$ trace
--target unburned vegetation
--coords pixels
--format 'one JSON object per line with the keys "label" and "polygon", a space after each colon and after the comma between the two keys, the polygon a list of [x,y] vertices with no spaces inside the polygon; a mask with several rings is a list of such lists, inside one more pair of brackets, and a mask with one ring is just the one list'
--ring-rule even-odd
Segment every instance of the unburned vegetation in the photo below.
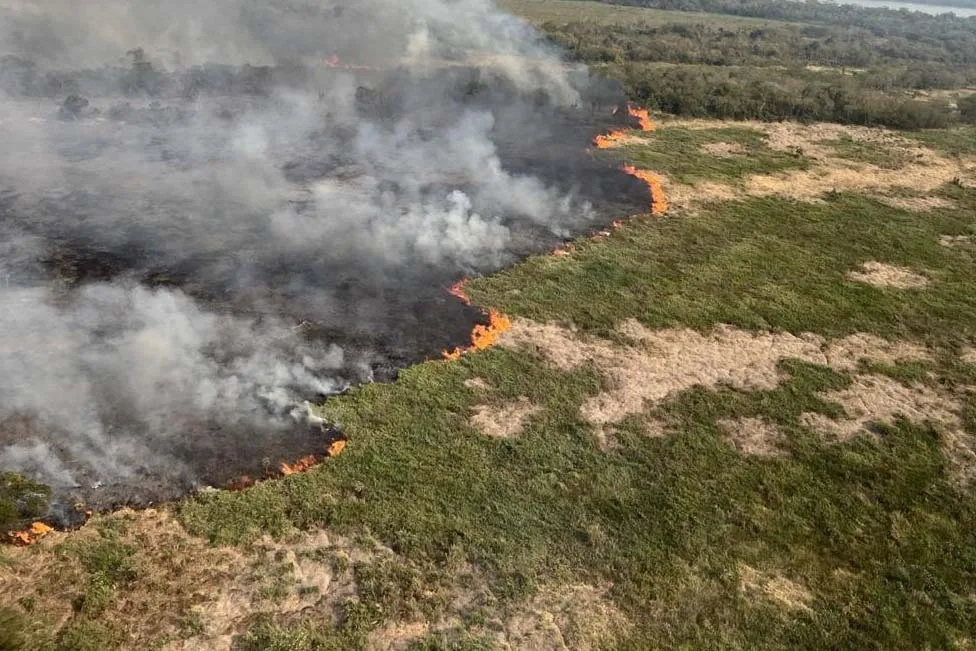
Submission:
{"label": "unburned vegetation", "polygon": [[[629,132],[617,148],[597,153],[659,174],[673,202],[667,216],[637,215],[597,239],[581,238],[559,256],[541,255],[464,287],[476,305],[497,308],[513,325],[493,348],[411,367],[393,384],[365,384],[316,408],[319,415],[341,425],[349,440],[343,453],[312,469],[237,491],[206,489],[174,505],[96,516],[78,532],[54,532],[28,547],[0,547],[0,649],[430,650],[664,648],[815,649],[828,648],[968,648],[976,644],[976,282],[973,278],[976,148],[968,131],[906,133],[835,125],[763,124],[671,119],[652,133]],[[30,517],[48,499],[45,490],[10,476],[0,490],[8,518]]]}

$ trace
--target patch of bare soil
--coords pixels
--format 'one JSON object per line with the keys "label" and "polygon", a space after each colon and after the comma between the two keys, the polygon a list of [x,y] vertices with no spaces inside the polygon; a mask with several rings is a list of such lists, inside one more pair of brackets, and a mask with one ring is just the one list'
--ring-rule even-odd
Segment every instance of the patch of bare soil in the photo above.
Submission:
{"label": "patch of bare soil", "polygon": [[870,261],[862,264],[859,270],[848,272],[847,278],[854,281],[882,287],[891,287],[899,289],[917,289],[926,286],[929,282],[928,278],[910,269],[887,264],[875,261]]}
{"label": "patch of bare soil", "polygon": [[746,594],[755,595],[774,601],[790,610],[797,611],[810,611],[810,604],[815,596],[805,587],[782,576],[774,575],[769,575],[747,565],[740,565],[739,569],[741,588]]}
{"label": "patch of bare soil", "polygon": [[521,397],[513,403],[498,405],[489,404],[474,406],[474,413],[470,419],[471,425],[483,434],[495,438],[511,438],[521,432],[527,419],[540,411],[540,407],[531,403],[527,398]]}
{"label": "patch of bare soil", "polygon": [[963,350],[960,357],[963,362],[970,364],[976,365],[976,347],[968,347]]}
{"label": "patch of bare soil", "polygon": [[404,651],[409,648],[412,643],[422,638],[430,632],[430,626],[424,622],[415,622],[411,623],[391,623],[374,630],[366,637],[366,651]]}
{"label": "patch of bare soil", "polygon": [[746,154],[745,148],[739,143],[718,142],[704,143],[700,148],[703,152],[714,156],[727,158]]}
{"label": "patch of bare soil", "polygon": [[760,418],[752,417],[735,420],[722,420],[717,423],[729,442],[742,454],[760,456],[780,456],[785,453],[781,446],[782,434],[776,426]]}

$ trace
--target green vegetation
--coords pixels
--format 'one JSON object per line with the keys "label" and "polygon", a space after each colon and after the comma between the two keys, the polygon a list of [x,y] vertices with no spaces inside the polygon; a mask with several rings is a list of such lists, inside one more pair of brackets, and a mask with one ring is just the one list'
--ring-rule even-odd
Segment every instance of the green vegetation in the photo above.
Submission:
{"label": "green vegetation", "polygon": [[654,8],[568,1],[512,0],[510,7],[534,20],[546,35],[575,58],[595,66],[603,72],[624,82],[632,99],[655,110],[681,115],[738,119],[832,121],[908,129],[943,128],[958,121],[972,122],[976,113],[964,99],[956,110],[949,101],[919,101],[910,94],[920,90],[964,88],[976,82],[976,24],[968,20],[847,7],[818,3],[787,3],[758,0],[752,2],[660,0],[620,2]]}
{"label": "green vegetation", "polygon": [[752,129],[740,127],[686,130],[682,129],[664,129],[649,135],[639,144],[625,146],[608,154],[614,156],[622,156],[639,168],[653,170],[668,170],[668,176],[681,183],[693,183],[704,179],[737,180],[751,174],[770,173],[792,169],[805,169],[808,165],[808,160],[798,153],[789,153],[772,150],[766,145],[764,134]]}
{"label": "green vegetation", "polygon": [[[959,202],[960,209],[934,211],[921,220],[916,213],[899,211],[862,196],[834,194],[822,204],[802,204],[772,197],[716,204],[693,219],[627,226],[610,243],[580,242],[575,255],[563,261],[541,256],[501,273],[472,283],[469,292],[476,303],[492,304],[507,313],[572,323],[587,330],[606,332],[626,317],[633,317],[652,328],[685,325],[702,329],[721,322],[751,329],[781,329],[795,332],[812,331],[835,337],[867,331],[891,338],[917,338],[944,345],[976,335],[976,301],[966,288],[971,286],[971,258],[964,252],[939,245],[940,234],[969,234],[976,194],[958,187],[947,187],[943,194]],[[938,281],[923,292],[901,292],[849,282],[844,275],[868,259],[912,268],[938,270]]]}
{"label": "green vegetation", "polygon": [[949,130],[932,130],[906,133],[905,135],[918,140],[929,147],[952,156],[969,156],[976,155],[976,127],[966,127]]}
{"label": "green vegetation", "polygon": [[0,472],[0,533],[22,526],[30,520],[42,517],[47,513],[51,495],[50,487],[29,480],[19,475],[9,472]]}
{"label": "green vegetation", "polygon": [[[318,470],[237,493],[219,493],[186,501],[180,514],[190,530],[219,543],[247,544],[260,535],[321,526],[347,533],[370,530],[409,564],[361,576],[369,604],[350,611],[353,630],[397,617],[436,619],[444,602],[423,596],[452,579],[451,559],[461,558],[482,569],[488,589],[502,605],[522,602],[542,587],[582,576],[613,582],[613,600],[633,622],[632,645],[705,648],[944,647],[976,630],[976,605],[967,596],[976,574],[976,499],[952,486],[936,429],[905,421],[878,428],[879,437],[827,445],[798,418],[803,411],[839,416],[839,408],[819,395],[849,385],[850,377],[819,366],[784,361],[788,381],[772,391],[690,389],[618,426],[618,448],[602,452],[578,412],[583,401],[601,390],[604,381],[592,366],[564,373],[525,353],[495,348],[455,363],[429,363],[406,371],[396,385],[367,385],[325,405],[325,415],[343,422],[353,442],[344,454]],[[473,299],[528,318],[572,322],[582,329],[604,334],[625,319],[635,318],[651,327],[733,325],[838,336],[866,331],[892,338],[919,338],[945,350],[976,336],[976,310],[968,255],[939,245],[938,236],[970,229],[976,193],[952,186],[944,191],[962,206],[920,218],[859,196],[837,195],[820,205],[761,198],[712,206],[691,218],[630,223],[605,242],[582,241],[570,258],[539,257],[471,285]],[[522,395],[541,408],[517,439],[491,439],[473,431],[467,414],[482,397],[463,382],[476,376],[492,387],[489,403],[506,403]],[[722,437],[718,421],[759,415],[784,432],[785,457],[740,456]],[[867,259],[938,271],[938,281],[921,293],[892,290],[848,282],[845,272]],[[761,598],[741,598],[743,567],[800,583],[814,596],[793,611]],[[976,367],[931,367],[937,382],[975,381]],[[649,439],[643,422],[652,416],[664,420],[672,436]]]}
{"label": "green vegetation", "polygon": [[833,140],[824,141],[820,144],[830,147],[836,156],[853,161],[866,163],[886,169],[901,169],[914,160],[912,154],[904,150],[889,148],[877,143],[858,141],[847,136]]}

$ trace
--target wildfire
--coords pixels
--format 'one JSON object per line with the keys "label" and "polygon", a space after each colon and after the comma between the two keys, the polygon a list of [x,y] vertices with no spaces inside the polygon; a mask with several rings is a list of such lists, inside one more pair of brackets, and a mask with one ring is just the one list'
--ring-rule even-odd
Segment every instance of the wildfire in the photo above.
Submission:
{"label": "wildfire", "polygon": [[511,321],[508,317],[494,309],[490,309],[488,313],[489,321],[487,325],[479,324],[475,325],[471,334],[471,345],[467,347],[458,347],[451,351],[444,351],[443,355],[446,360],[458,360],[462,354],[468,351],[485,349],[496,344],[500,335],[511,328]]}
{"label": "wildfire", "polygon": [[647,132],[652,132],[656,130],[656,126],[649,114],[649,110],[628,105],[628,114],[638,120],[642,131]]}
{"label": "wildfire", "polygon": [[651,172],[646,170],[642,170],[626,164],[622,169],[627,173],[646,182],[650,188],[651,200],[651,214],[657,216],[665,214],[668,209],[668,202],[659,179]]}
{"label": "wildfire", "polygon": [[616,130],[606,134],[601,134],[594,137],[593,144],[599,149],[606,149],[618,146],[624,138],[627,133],[623,130]]}
{"label": "wildfire", "polygon": [[337,69],[350,70],[376,71],[381,69],[378,67],[346,63],[340,60],[338,56],[334,55],[325,59],[323,62],[326,67]]}
{"label": "wildfire", "polygon": [[[324,455],[308,455],[299,459],[293,463],[281,463],[277,473],[272,470],[266,471],[265,478],[270,479],[281,476],[287,476],[306,471],[323,463],[327,458],[336,457],[343,451],[347,443],[346,439],[335,439],[328,447]],[[261,480],[245,475],[228,482],[227,489],[233,491],[241,491],[257,484]]]}
{"label": "wildfire", "polygon": [[457,298],[467,305],[471,305],[471,300],[466,294],[465,287],[469,279],[465,278],[457,282],[448,289],[449,293]]}
{"label": "wildfire", "polygon": [[42,522],[34,522],[28,530],[13,532],[8,532],[8,536],[11,543],[24,546],[33,544],[53,531],[54,529],[48,525]]}
{"label": "wildfire", "polygon": [[[614,130],[606,134],[597,135],[593,140],[593,145],[599,149],[604,149],[613,148],[619,146],[626,137],[626,129]],[[652,132],[656,130],[656,126],[649,114],[649,110],[629,105],[627,107],[628,114],[638,120],[640,126],[640,130],[644,132]],[[615,108],[614,115],[618,112]]]}

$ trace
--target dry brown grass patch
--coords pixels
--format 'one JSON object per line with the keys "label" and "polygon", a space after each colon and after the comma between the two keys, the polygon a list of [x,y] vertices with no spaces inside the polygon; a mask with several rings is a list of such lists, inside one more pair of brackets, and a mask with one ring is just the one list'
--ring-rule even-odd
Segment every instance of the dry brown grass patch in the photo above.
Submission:
{"label": "dry brown grass patch", "polygon": [[847,278],[854,281],[882,287],[891,287],[899,289],[916,289],[924,287],[929,283],[929,279],[922,275],[910,269],[887,264],[875,261],[870,261],[862,264],[859,270],[848,271]]}
{"label": "dry brown grass patch", "polygon": [[955,401],[921,385],[905,386],[886,376],[874,375],[857,376],[851,386],[844,389],[823,394],[824,399],[841,405],[848,416],[834,421],[820,414],[805,414],[802,419],[807,425],[829,434],[841,441],[861,433],[869,433],[869,425],[873,422],[892,422],[900,415],[914,422],[931,421],[952,430],[960,430],[961,424],[956,413],[959,407]]}
{"label": "dry brown grass patch", "polygon": [[[787,122],[772,123],[705,120],[673,120],[664,123],[663,128],[681,128],[695,130],[727,127],[749,128],[764,134],[770,149],[802,155],[815,162],[809,169],[770,174],[756,174],[745,179],[745,194],[755,196],[780,196],[810,202],[817,202],[828,191],[868,191],[893,207],[918,211],[947,206],[947,200],[933,197],[909,198],[884,197],[885,192],[892,189],[909,189],[915,192],[930,192],[955,179],[970,185],[976,183],[976,158],[948,158],[914,140],[884,129],[833,124],[804,125]],[[838,155],[826,142],[840,139],[847,139],[882,147],[903,155],[909,162],[900,169],[886,169],[863,162],[850,160]],[[724,200],[734,189],[719,184],[688,186],[673,184],[671,194],[674,205],[685,207],[701,201]]]}
{"label": "dry brown grass patch", "polygon": [[704,143],[700,148],[703,152],[714,156],[726,158],[746,154],[746,149],[740,143],[718,142]]}
{"label": "dry brown grass patch", "polygon": [[469,389],[481,391],[490,391],[492,387],[482,378],[478,377],[471,378],[464,381],[464,386]]}
{"label": "dry brown grass patch", "polygon": [[956,207],[956,203],[948,199],[941,197],[930,196],[924,197],[898,197],[881,194],[874,194],[873,198],[884,204],[897,209],[915,212],[927,212],[941,208],[951,208]]}
{"label": "dry brown grass patch", "polygon": [[474,412],[470,420],[472,426],[485,435],[495,438],[511,438],[521,432],[527,419],[539,412],[540,407],[531,403],[526,397],[522,396],[514,402],[500,405],[492,404],[478,405],[473,408]]}
{"label": "dry brown grass patch", "polygon": [[829,341],[825,351],[827,363],[834,370],[843,372],[856,370],[862,360],[888,365],[907,362],[927,362],[932,360],[932,355],[926,347],[912,342],[900,341],[892,342],[868,333],[857,333],[847,337]]}
{"label": "dry brown grass patch", "polygon": [[940,245],[951,248],[954,247],[967,245],[973,242],[973,236],[965,235],[958,235],[954,236],[948,235],[941,236],[939,241]]}
{"label": "dry brown grass patch", "polygon": [[760,418],[751,417],[734,420],[722,420],[717,423],[729,442],[742,454],[760,456],[781,456],[785,451],[780,447],[783,435],[776,426]]}
{"label": "dry brown grass patch", "polygon": [[815,596],[805,587],[798,583],[779,575],[769,575],[747,565],[740,565],[739,570],[742,590],[747,594],[758,595],[776,602],[790,610],[799,611],[810,611],[810,604]]}
{"label": "dry brown grass patch", "polygon": [[610,381],[611,388],[606,392],[588,399],[581,408],[581,415],[594,425],[601,426],[618,422],[628,415],[643,412],[647,403],[659,402],[681,391],[700,385],[709,387],[727,385],[742,389],[772,389],[783,379],[777,365],[782,358],[796,358],[815,363],[825,363],[820,339],[811,335],[797,336],[786,333],[752,333],[721,325],[705,336],[690,329],[649,330],[633,320],[621,325],[620,332],[635,342],[633,346],[620,346],[604,340],[582,340],[560,327],[517,319],[503,341],[505,345],[529,348],[564,371],[586,362],[593,363]]}
{"label": "dry brown grass patch", "polygon": [[630,623],[608,598],[609,586],[599,587],[583,584],[558,588],[543,588],[530,603],[517,608],[504,622],[504,632],[497,639],[501,647],[529,651],[591,651],[602,648],[607,648],[630,629]]}

